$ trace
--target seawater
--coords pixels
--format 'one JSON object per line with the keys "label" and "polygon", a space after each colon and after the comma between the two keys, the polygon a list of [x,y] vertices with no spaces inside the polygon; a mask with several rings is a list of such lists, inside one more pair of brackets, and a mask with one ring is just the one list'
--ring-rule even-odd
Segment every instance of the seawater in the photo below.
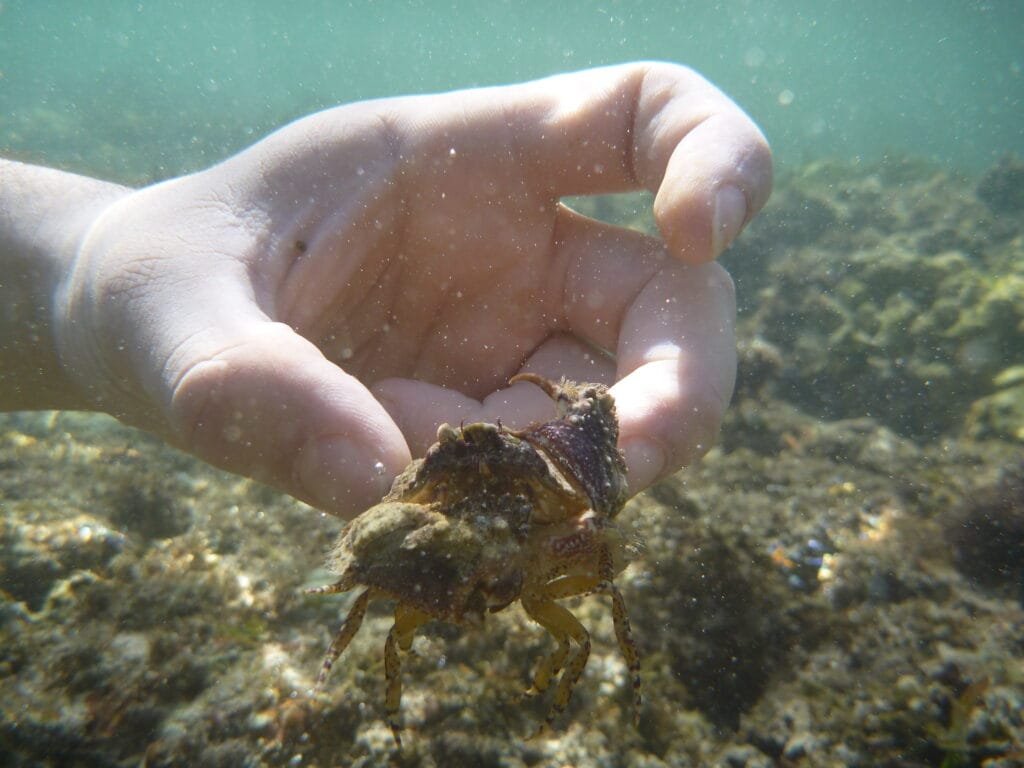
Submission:
{"label": "seawater", "polygon": [[314,0],[297,4],[272,2],[45,2],[10,0],[0,4],[0,153],[137,182],[203,167],[242,147],[289,120],[324,107],[360,99],[520,81],[559,72],[636,59],[667,59],[692,65],[725,90],[759,122],[772,142],[780,168],[823,157],[871,161],[890,153],[908,153],[961,169],[980,169],[1007,152],[1024,152],[1024,4],[1010,0],[986,2],[768,0],[764,2],[472,2],[345,3]]}

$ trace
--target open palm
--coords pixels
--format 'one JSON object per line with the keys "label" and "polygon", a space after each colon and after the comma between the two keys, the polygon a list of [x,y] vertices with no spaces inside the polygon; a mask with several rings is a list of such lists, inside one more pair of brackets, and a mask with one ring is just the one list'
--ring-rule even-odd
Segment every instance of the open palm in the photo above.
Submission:
{"label": "open palm", "polygon": [[[97,405],[155,431],[219,465],[266,480],[331,511],[349,515],[374,500],[409,459],[432,442],[438,423],[493,419],[518,425],[550,416],[550,400],[527,383],[507,388],[508,377],[523,370],[613,384],[634,492],[706,450],[730,396],[735,365],[731,282],[711,261],[763,204],[771,186],[770,156],[761,134],[737,107],[693,72],[668,64],[637,64],[573,74],[516,86],[366,102],[321,112],[292,124],[210,170],[132,193],[110,208],[91,230],[68,286],[69,308],[57,334],[67,366],[92,383]],[[639,189],[656,191],[655,215],[665,241],[593,221],[558,204],[563,196]]]}

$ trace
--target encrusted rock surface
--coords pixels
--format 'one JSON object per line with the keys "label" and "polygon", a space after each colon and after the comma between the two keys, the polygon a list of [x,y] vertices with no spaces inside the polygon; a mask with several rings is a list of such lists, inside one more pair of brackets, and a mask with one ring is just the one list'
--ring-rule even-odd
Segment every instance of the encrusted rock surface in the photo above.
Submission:
{"label": "encrusted rock surface", "polygon": [[300,589],[328,579],[318,566],[342,523],[245,480],[227,476],[105,418],[70,414],[17,414],[0,417],[0,751],[11,766],[491,766],[504,768],[580,766],[1011,766],[1024,764],[1024,626],[1020,476],[1024,453],[1017,391],[1024,354],[1024,225],[1017,207],[999,202],[1017,177],[1010,160],[983,181],[962,179],[910,162],[864,169],[818,164],[782,180],[766,213],[726,257],[740,289],[741,379],[718,446],[705,460],[632,501],[617,520],[648,543],[645,554],[619,577],[642,653],[645,702],[639,729],[632,726],[628,688],[606,601],[601,595],[566,602],[593,633],[593,656],[552,736],[527,741],[550,702],[524,697],[536,659],[552,649],[551,641],[514,606],[472,633],[439,623],[425,625],[403,665],[406,750],[397,756],[382,716],[383,668],[379,652],[392,619],[385,606],[372,609],[323,695],[310,695],[322,652],[351,599],[306,598]]}

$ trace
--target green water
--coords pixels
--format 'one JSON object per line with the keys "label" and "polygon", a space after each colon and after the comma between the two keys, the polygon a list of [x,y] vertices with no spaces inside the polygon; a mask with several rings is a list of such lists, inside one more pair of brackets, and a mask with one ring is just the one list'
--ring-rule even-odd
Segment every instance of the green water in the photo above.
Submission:
{"label": "green water", "polygon": [[780,168],[823,156],[871,160],[891,152],[918,155],[955,168],[979,169],[1009,151],[1024,152],[1024,3],[931,1],[825,2],[775,0],[768,2],[378,2],[69,2],[18,0],[0,3],[0,153],[130,181],[142,181],[208,165],[294,117],[327,106],[356,99],[518,81],[563,71],[640,58],[669,59],[693,65],[728,92],[761,124],[773,144]]}
{"label": "green water", "polygon": [[[647,549],[618,579],[640,651],[644,703],[633,727],[631,683],[607,596],[561,602],[594,637],[589,665],[549,737],[533,738],[555,698],[523,695],[539,662],[560,646],[515,605],[488,618],[486,628],[427,625],[402,660],[407,754],[399,755],[387,724],[385,642],[392,618],[375,606],[320,694],[310,694],[326,650],[352,604],[299,593],[330,578],[318,569],[341,524],[265,487],[216,470],[94,413],[0,414],[0,766],[41,766],[406,766],[410,768],[644,766],[1020,766],[1024,752],[1024,570],[1024,164],[999,158],[1024,154],[1024,3],[943,0],[711,2],[221,2],[0,0],[0,154],[136,184],[206,167],[302,114],[351,100],[503,83],[644,57],[690,63],[729,93],[765,128],[781,172],[772,202],[724,256],[739,295],[740,380],[715,449],[702,461],[638,496],[615,522]],[[586,212],[652,229],[650,211],[602,197]],[[473,540],[491,525],[484,498]],[[545,535],[541,522],[530,521],[531,542]]]}

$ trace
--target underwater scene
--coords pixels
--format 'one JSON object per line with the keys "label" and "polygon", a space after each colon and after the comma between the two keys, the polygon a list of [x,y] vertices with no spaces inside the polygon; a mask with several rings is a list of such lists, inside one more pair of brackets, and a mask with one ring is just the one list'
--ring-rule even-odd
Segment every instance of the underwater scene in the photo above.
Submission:
{"label": "underwater scene", "polygon": [[[736,283],[739,374],[716,444],[703,458],[626,502],[614,518],[629,567],[603,563],[557,600],[590,634],[590,660],[566,655],[577,626],[555,608],[511,602],[520,585],[478,625],[431,620],[416,609],[348,590],[343,569],[376,543],[338,519],[253,480],[226,473],[104,414],[56,411],[0,413],[0,766],[85,768],[406,766],[410,768],[734,768],[874,766],[1024,767],[1024,45],[1024,4],[1013,2],[561,2],[303,2],[0,2],[0,156],[138,186],[207,168],[300,116],[349,101],[509,83],[635,59],[671,60],[695,67],[756,120],[773,147],[776,182],[767,206],[720,259]],[[650,193],[565,199],[581,214],[657,236]],[[418,476],[389,497],[406,516],[424,482]],[[476,425],[464,430],[483,443],[505,433]],[[529,469],[551,493],[547,459]],[[329,647],[337,652],[325,683],[316,685]]]}

